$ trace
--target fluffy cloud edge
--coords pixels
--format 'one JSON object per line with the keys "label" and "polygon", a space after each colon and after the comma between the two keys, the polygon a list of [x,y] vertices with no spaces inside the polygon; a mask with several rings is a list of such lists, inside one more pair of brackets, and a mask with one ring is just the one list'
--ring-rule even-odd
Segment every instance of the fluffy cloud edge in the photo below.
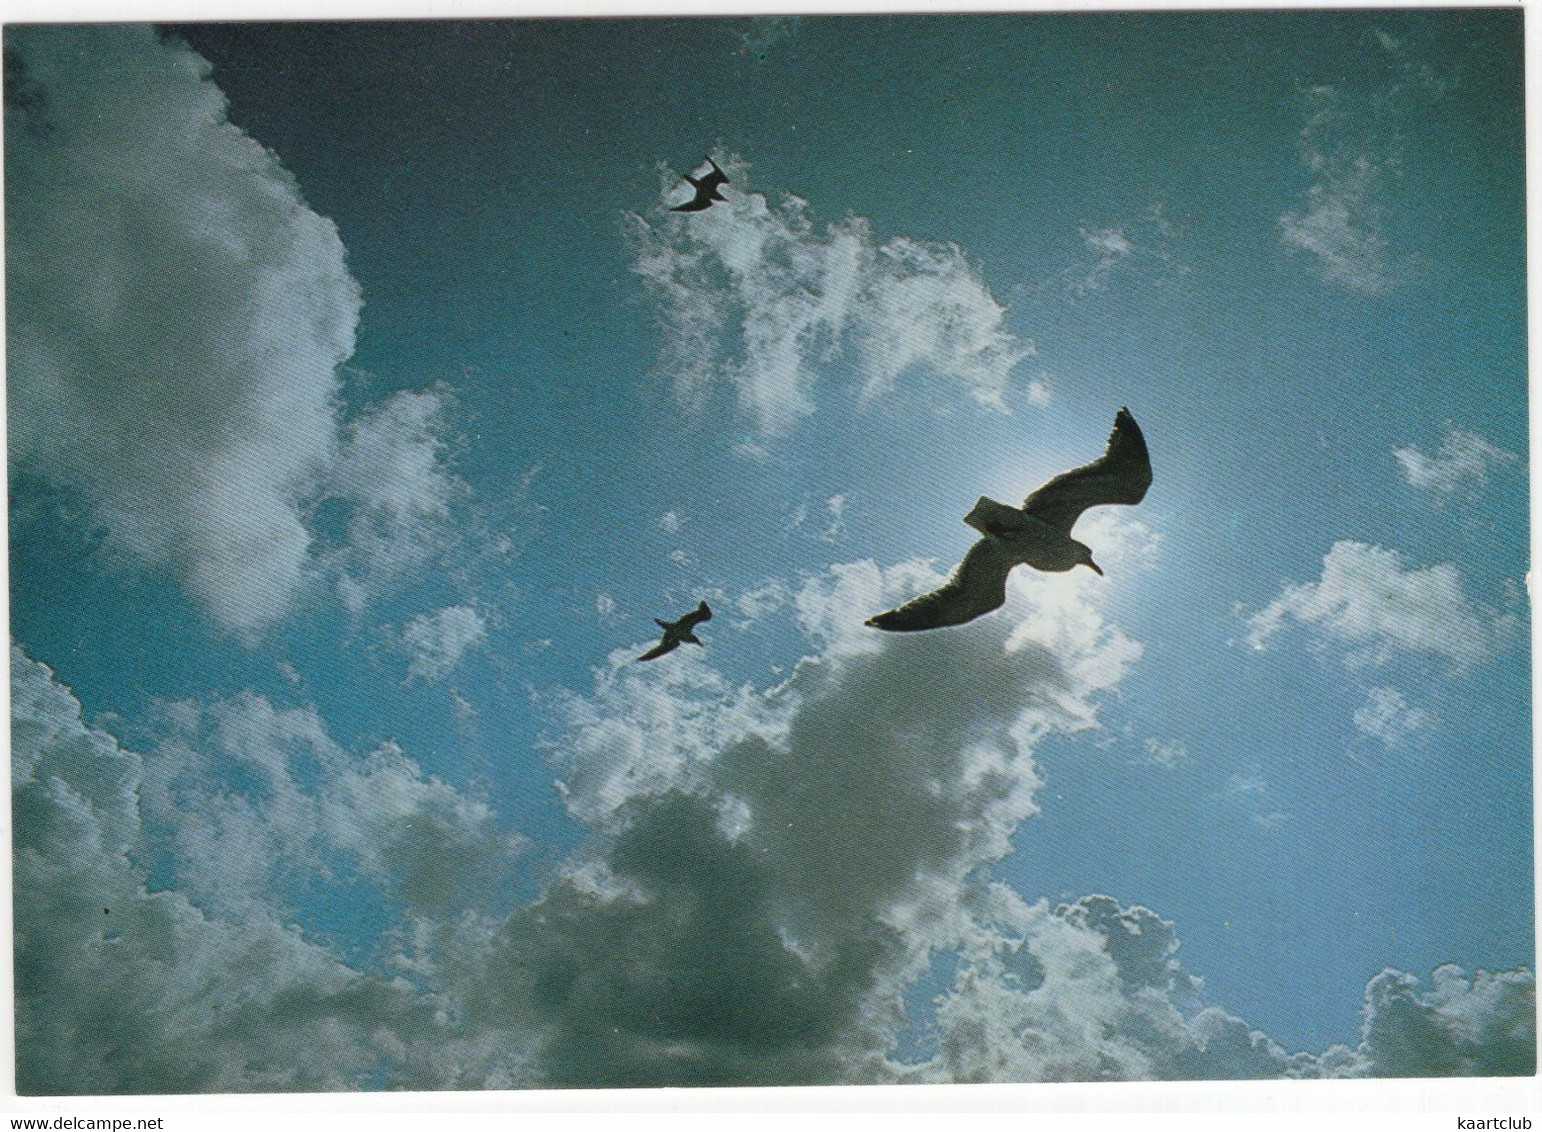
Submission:
{"label": "fluffy cloud edge", "polygon": [[[172,574],[215,627],[253,644],[330,576],[355,610],[444,532],[447,501],[464,487],[442,461],[444,389],[405,392],[345,419],[337,369],[352,355],[361,299],[335,225],[310,209],[278,157],[230,123],[206,60],[147,25],[12,28],[6,39],[13,79],[23,96],[7,98],[8,388],[12,455],[84,498],[113,550]],[[312,518],[317,502],[343,498],[355,511],[345,548],[321,549]]]}
{"label": "fluffy cloud edge", "polygon": [[[866,221],[858,216],[821,225],[811,219],[807,202],[790,195],[775,204],[746,188],[747,164],[737,155],[718,152],[713,157],[732,179],[727,201],[697,214],[627,218],[635,250],[633,268],[659,303],[664,339],[660,364],[686,405],[701,405],[714,385],[725,381],[734,391],[740,413],[757,429],[761,444],[777,438],[815,410],[815,390],[849,368],[863,401],[888,395],[900,379],[914,372],[951,385],[980,406],[1001,411],[1012,367],[1034,349],[1004,328],[1005,312],[959,247],[898,237],[877,244]],[[663,172],[666,202],[681,184],[674,172]]]}

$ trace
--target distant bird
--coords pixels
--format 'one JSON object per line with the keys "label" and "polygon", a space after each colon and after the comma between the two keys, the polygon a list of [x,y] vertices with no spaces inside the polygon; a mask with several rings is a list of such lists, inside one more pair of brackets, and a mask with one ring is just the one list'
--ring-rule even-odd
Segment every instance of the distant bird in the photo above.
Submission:
{"label": "distant bird", "polygon": [[1021,563],[1046,572],[1065,572],[1082,563],[1101,575],[1104,571],[1093,561],[1090,548],[1070,536],[1072,527],[1086,508],[1108,504],[1139,504],[1153,479],[1144,434],[1126,407],[1118,413],[1104,454],[1097,460],[1053,477],[1028,496],[1020,510],[982,496],[963,521],[985,535],[968,552],[944,586],[867,620],[866,626],[894,632],[918,631],[966,623],[1005,604],[1007,575]]}
{"label": "distant bird", "polygon": [[712,170],[698,179],[688,174],[683,178],[695,188],[695,195],[693,199],[670,209],[670,211],[691,212],[706,210],[716,201],[726,201],[719,191],[721,187],[729,183],[729,179],[710,157],[706,159]]}
{"label": "distant bird", "polygon": [[712,613],[707,603],[703,600],[696,609],[673,623],[655,619],[656,623],[664,630],[661,642],[648,652],[637,658],[640,661],[654,660],[676,649],[681,643],[688,643],[704,646],[704,642],[694,636],[693,629],[697,624],[711,619]]}

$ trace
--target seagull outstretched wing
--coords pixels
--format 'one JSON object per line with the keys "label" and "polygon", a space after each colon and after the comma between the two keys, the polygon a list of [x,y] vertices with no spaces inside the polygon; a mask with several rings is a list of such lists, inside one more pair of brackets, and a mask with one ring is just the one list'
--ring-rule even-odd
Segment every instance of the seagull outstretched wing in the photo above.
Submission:
{"label": "seagull outstretched wing", "polygon": [[681,630],[688,632],[692,631],[697,624],[711,619],[712,613],[707,603],[703,600],[695,610],[687,614],[677,623]]}
{"label": "seagull outstretched wing", "polygon": [[637,658],[638,661],[648,661],[656,659],[674,650],[679,647],[680,641],[676,640],[665,640]]}
{"label": "seagull outstretched wing", "polygon": [[718,188],[729,183],[729,178],[709,156],[707,160],[712,170],[703,176],[696,182],[700,190],[710,195]]}
{"label": "seagull outstretched wing", "polygon": [[918,597],[896,608],[868,619],[865,625],[893,632],[920,631],[968,622],[1005,604],[1007,574],[1021,560],[997,538],[987,537],[976,541],[945,585],[936,590]]}
{"label": "seagull outstretched wing", "polygon": [[1120,408],[1104,454],[1096,460],[1053,477],[1033,492],[1024,502],[1023,510],[1041,521],[1069,532],[1085,509],[1107,504],[1136,504],[1142,500],[1153,478],[1147,448],[1141,429],[1127,408]]}

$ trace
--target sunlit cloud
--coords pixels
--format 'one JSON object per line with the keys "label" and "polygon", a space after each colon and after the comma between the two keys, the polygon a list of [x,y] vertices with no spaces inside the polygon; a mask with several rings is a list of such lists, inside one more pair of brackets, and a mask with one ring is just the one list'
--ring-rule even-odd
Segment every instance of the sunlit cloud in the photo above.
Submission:
{"label": "sunlit cloud", "polygon": [[[304,590],[342,568],[345,599],[360,598],[383,558],[399,559],[423,493],[449,481],[434,452],[387,429],[406,403],[398,399],[346,420],[340,410],[338,367],[352,355],[361,299],[334,224],[308,208],[278,158],[229,122],[205,60],[146,26],[18,28],[7,40],[23,95],[8,103],[7,178],[9,420],[12,455],[85,499],[113,551],[172,573],[215,625],[253,644],[293,607]],[[312,511],[319,499],[339,494],[361,508],[350,549],[318,561]],[[417,494],[405,511],[379,493],[389,486]],[[389,473],[386,484],[358,474],[361,461]]]}
{"label": "sunlit cloud", "polygon": [[[866,220],[857,216],[822,225],[812,219],[808,202],[789,195],[776,204],[747,188],[747,164],[734,154],[715,157],[732,179],[727,201],[699,213],[630,218],[636,253],[633,266],[660,303],[664,337],[663,366],[685,404],[700,405],[718,382],[732,387],[739,410],[757,430],[756,449],[815,410],[816,389],[850,371],[862,398],[882,397],[909,375],[946,384],[983,407],[1003,411],[1010,370],[1033,349],[1004,328],[1005,312],[959,247],[897,237],[877,244]],[[678,191],[679,175],[668,172],[665,195]]]}
{"label": "sunlit cloud", "polygon": [[1336,543],[1325,557],[1320,581],[1286,584],[1279,596],[1249,620],[1249,644],[1263,650],[1292,621],[1309,629],[1316,640],[1337,650],[1352,664],[1380,666],[1402,653],[1437,655],[1465,668],[1487,659],[1498,645],[1504,623],[1467,602],[1459,570],[1453,564],[1442,563],[1422,568],[1405,565],[1403,557],[1395,551],[1347,540]]}

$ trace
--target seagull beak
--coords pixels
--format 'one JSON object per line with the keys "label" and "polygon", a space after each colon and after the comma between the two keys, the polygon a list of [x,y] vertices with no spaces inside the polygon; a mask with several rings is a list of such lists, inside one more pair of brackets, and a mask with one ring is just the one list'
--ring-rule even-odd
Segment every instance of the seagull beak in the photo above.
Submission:
{"label": "seagull beak", "polygon": [[1104,576],[1104,571],[1093,561],[1089,558],[1086,563],[1090,568],[1100,576]]}

